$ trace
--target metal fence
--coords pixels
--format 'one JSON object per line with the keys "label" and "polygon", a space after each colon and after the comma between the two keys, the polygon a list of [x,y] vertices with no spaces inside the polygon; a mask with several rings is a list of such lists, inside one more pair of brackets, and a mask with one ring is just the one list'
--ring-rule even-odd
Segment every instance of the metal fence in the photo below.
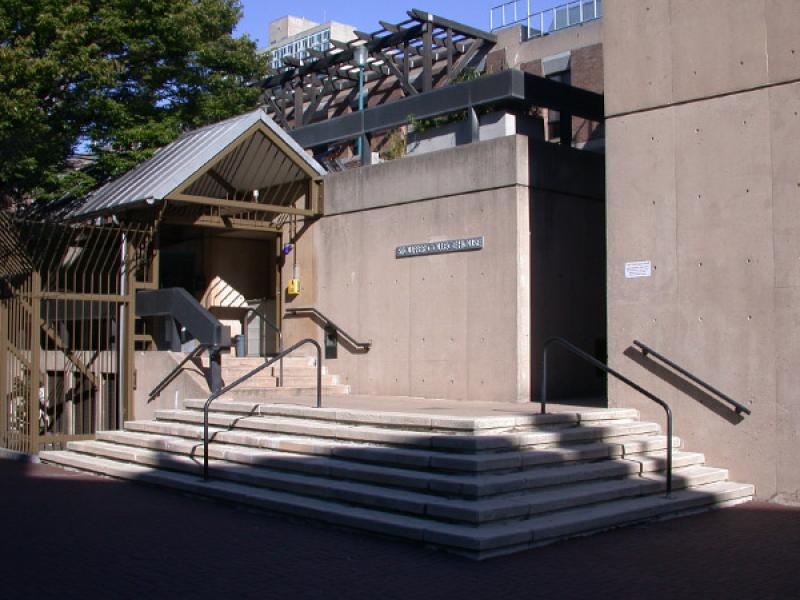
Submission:
{"label": "metal fence", "polygon": [[74,225],[21,221],[0,213],[0,409],[0,447],[33,454],[42,449],[61,448],[67,441],[91,438],[96,430],[120,428],[132,397],[135,280],[137,273],[147,268],[151,254],[151,230],[148,226]]}
{"label": "metal fence", "polygon": [[602,14],[602,0],[579,0],[540,11],[533,11],[536,0],[514,0],[490,8],[490,27],[492,31],[520,24],[526,28],[528,39],[542,36],[563,29],[601,18]]}

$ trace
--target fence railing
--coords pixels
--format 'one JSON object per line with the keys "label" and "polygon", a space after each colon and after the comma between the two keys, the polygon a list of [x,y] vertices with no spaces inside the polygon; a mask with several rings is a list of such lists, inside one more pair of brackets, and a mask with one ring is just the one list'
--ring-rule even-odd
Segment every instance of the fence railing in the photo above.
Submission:
{"label": "fence railing", "polygon": [[134,286],[137,272],[145,269],[149,261],[151,232],[147,226],[79,225],[19,220],[3,212],[0,216],[0,447],[26,453],[62,447],[69,441],[91,438],[97,430],[119,428],[129,412],[133,387],[133,361],[132,346],[135,303]]}
{"label": "fence railing", "polygon": [[490,8],[490,30],[494,31],[520,24],[526,28],[528,39],[542,36],[560,30],[601,18],[602,14],[602,0],[578,0],[543,10],[535,11],[537,0],[513,0]]}

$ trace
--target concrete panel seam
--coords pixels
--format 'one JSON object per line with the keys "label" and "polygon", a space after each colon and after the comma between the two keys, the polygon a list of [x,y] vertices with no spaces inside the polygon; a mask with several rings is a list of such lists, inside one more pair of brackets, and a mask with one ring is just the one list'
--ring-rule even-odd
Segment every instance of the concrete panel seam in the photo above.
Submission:
{"label": "concrete panel seam", "polygon": [[713,100],[741,94],[745,94],[783,86],[788,86],[800,83],[800,77],[795,79],[779,82],[774,82],[765,84],[712,95],[705,96],[638,109],[611,114],[606,115],[606,120],[652,112],[669,108],[677,107],[704,101]]}
{"label": "concrete panel seam", "polygon": [[384,205],[367,207],[345,211],[328,213],[319,218],[323,219],[329,217],[362,213],[401,206],[405,206],[409,205],[461,196],[469,196],[484,192],[492,192],[510,188],[527,188],[528,186],[523,184],[515,183],[498,186],[470,190],[425,197],[407,201]]}

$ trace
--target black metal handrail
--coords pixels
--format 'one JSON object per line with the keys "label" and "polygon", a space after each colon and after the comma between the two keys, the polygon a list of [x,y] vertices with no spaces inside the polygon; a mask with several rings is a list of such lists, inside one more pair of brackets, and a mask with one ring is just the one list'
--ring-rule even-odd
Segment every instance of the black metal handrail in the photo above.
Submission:
{"label": "black metal handrail", "polygon": [[733,406],[737,414],[744,413],[750,415],[752,410],[731,398],[719,390],[686,370],[672,361],[638,340],[634,340],[633,344],[639,348],[644,356],[652,355],[696,384],[709,391]]}
{"label": "black metal handrail", "polygon": [[[261,322],[267,325],[277,333],[279,342],[278,353],[279,355],[283,350],[283,341],[281,328],[280,328],[270,320],[261,312],[254,308],[249,308],[245,314],[245,320],[250,313],[254,314],[260,318]],[[284,383],[284,377],[283,360],[281,357],[279,364],[280,375],[279,376],[278,387],[283,387]]]}
{"label": "black metal handrail", "polygon": [[186,363],[198,357],[210,347],[202,344],[196,348],[185,356],[181,361],[162,381],[157,384],[149,394],[148,398],[148,402],[150,402],[158,396],[177,376],[181,371]]}
{"label": "black metal handrail", "polygon": [[291,315],[297,316],[302,313],[310,313],[316,316],[325,323],[325,326],[337,331],[340,334],[353,346],[360,350],[367,352],[371,348],[372,342],[359,342],[352,336],[342,329],[324,314],[314,307],[299,307],[295,308],[287,308],[285,312]]}
{"label": "black metal handrail", "polygon": [[321,384],[321,375],[322,371],[321,358],[321,349],[318,343],[314,339],[306,338],[296,343],[287,349],[256,367],[243,376],[219,390],[211,394],[208,398],[204,406],[204,423],[203,446],[204,446],[203,479],[207,481],[209,477],[208,458],[209,453],[208,450],[209,440],[208,431],[209,409],[212,402],[228,392],[261,371],[305,344],[311,344],[316,348],[317,354],[317,365],[316,407],[320,409],[322,405]]}
{"label": "black metal handrail", "polygon": [[549,347],[554,344],[558,344],[577,356],[585,360],[597,368],[613,376],[651,400],[657,403],[664,409],[667,419],[667,466],[666,497],[670,497],[672,489],[672,462],[673,446],[672,433],[673,429],[672,420],[672,411],[667,403],[624,376],[609,367],[604,363],[560,337],[552,337],[545,342],[543,352],[543,363],[541,398],[541,413],[546,414],[547,394],[547,355]]}

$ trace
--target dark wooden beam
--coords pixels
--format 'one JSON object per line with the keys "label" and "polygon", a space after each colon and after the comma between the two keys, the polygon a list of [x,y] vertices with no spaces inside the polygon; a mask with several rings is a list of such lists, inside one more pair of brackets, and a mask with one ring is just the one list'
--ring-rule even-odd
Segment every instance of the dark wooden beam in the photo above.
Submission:
{"label": "dark wooden beam", "polygon": [[232,196],[235,196],[237,190],[228,182],[217,172],[212,168],[207,171],[207,174],[229,194]]}

